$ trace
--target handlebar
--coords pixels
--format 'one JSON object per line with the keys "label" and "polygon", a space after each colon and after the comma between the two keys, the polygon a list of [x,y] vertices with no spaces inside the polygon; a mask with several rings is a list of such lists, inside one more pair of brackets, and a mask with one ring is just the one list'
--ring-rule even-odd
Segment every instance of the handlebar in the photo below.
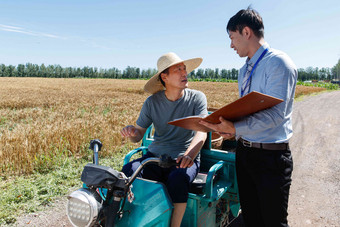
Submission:
{"label": "handlebar", "polygon": [[160,167],[164,168],[168,168],[174,166],[179,166],[180,164],[181,163],[176,163],[176,160],[170,159],[172,158],[166,155],[163,155],[159,158],[148,158],[142,161],[140,165],[132,175],[129,180],[127,186],[130,186],[140,172],[144,167],[146,165],[153,163],[157,163]]}
{"label": "handlebar", "polygon": [[163,155],[160,157],[160,161],[158,165],[163,168],[169,168],[173,166],[179,166],[180,164],[181,163],[177,163],[176,160],[172,159],[170,156],[166,155]]}

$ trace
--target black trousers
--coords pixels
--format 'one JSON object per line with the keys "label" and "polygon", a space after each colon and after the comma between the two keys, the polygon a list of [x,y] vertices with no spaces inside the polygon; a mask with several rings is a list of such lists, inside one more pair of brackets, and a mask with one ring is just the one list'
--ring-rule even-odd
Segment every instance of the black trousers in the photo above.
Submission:
{"label": "black trousers", "polygon": [[293,163],[290,150],[267,150],[256,148],[246,147],[240,142],[238,142],[236,153],[236,169],[240,201],[243,218],[246,226],[265,226],[269,227],[282,226],[288,226],[287,215],[289,191],[291,183],[291,176],[293,168]]}

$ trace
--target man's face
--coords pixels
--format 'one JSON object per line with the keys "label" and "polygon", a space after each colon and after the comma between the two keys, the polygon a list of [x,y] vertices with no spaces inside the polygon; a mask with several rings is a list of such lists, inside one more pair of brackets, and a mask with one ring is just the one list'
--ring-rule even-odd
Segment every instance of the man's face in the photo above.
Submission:
{"label": "man's face", "polygon": [[167,75],[165,74],[162,75],[162,78],[165,83],[166,83],[166,87],[167,89],[171,87],[183,89],[188,87],[188,83],[186,67],[184,64],[185,63],[182,63],[169,67],[169,72]]}
{"label": "man's face", "polygon": [[230,47],[234,49],[240,57],[244,57],[248,56],[248,50],[247,46],[248,42],[246,36],[242,33],[244,33],[244,28],[241,35],[238,31],[229,31],[229,37],[231,41]]}

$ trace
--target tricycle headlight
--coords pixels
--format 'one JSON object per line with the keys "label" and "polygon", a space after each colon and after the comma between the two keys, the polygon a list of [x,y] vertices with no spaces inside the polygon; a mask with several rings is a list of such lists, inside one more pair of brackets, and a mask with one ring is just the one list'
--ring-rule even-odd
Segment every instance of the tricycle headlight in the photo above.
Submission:
{"label": "tricycle headlight", "polygon": [[101,199],[99,195],[95,192],[93,192],[85,188],[83,188],[73,192],[68,196],[67,211],[67,215],[72,225],[77,226],[83,226],[85,227],[92,226],[97,219],[100,210],[102,206],[101,203]]}

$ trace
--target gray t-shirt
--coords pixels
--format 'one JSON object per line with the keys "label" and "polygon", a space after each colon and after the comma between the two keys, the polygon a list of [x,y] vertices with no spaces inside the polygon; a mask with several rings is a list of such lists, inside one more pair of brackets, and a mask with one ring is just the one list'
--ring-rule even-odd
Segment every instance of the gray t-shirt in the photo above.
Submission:
{"label": "gray t-shirt", "polygon": [[143,128],[148,128],[153,122],[155,130],[153,143],[149,147],[149,151],[156,156],[166,154],[170,156],[174,159],[180,154],[184,153],[190,144],[196,132],[179,127],[167,124],[170,121],[179,118],[196,115],[208,114],[207,109],[207,100],[205,95],[200,91],[189,89],[185,89],[184,94],[181,98],[175,101],[169,101],[166,97],[164,91],[161,91],[148,97],[144,103],[138,119],[137,120],[136,124]]}

